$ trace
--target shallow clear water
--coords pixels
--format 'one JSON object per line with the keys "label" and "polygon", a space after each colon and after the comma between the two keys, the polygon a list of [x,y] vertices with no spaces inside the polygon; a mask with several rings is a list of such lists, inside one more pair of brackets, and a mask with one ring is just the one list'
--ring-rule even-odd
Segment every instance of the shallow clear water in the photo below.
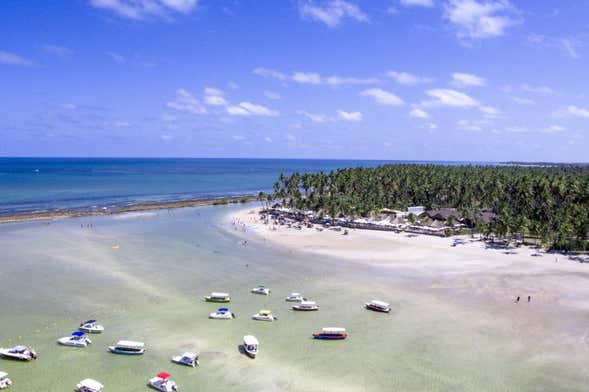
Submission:
{"label": "shallow clear water", "polygon": [[[582,390],[588,378],[576,368],[565,368],[549,358],[521,355],[530,351],[526,341],[511,340],[511,335],[474,314],[408,288],[421,278],[402,271],[363,266],[280,249],[259,240],[244,246],[223,218],[237,206],[195,208],[140,214],[65,220],[48,224],[40,222],[0,226],[0,346],[31,345],[41,354],[37,362],[23,363],[0,359],[0,371],[7,371],[15,383],[12,391],[69,391],[84,377],[94,378],[106,385],[106,391],[147,391],[146,380],[162,370],[171,373],[183,391],[382,391],[525,391]],[[81,349],[58,346],[55,339],[69,335],[83,319],[96,317],[107,328],[104,334],[91,336],[93,345]],[[212,291],[229,291],[233,298],[230,307],[239,316],[234,320],[209,320],[206,316],[218,306],[202,301],[202,296]],[[148,352],[141,357],[119,356],[106,353],[106,347],[120,339],[145,341]],[[320,304],[320,312],[293,313],[283,298],[292,291],[300,291]],[[346,326],[351,338],[337,342],[313,341],[310,334],[325,326]],[[252,361],[239,352],[238,347],[244,334],[254,334],[261,342],[259,357]],[[188,350],[201,352],[201,366],[195,369],[170,364],[170,357]],[[361,305],[372,297],[391,301],[394,311],[389,315],[367,312]],[[260,309],[270,309],[280,317],[276,323],[255,322],[250,317]],[[250,295],[249,289],[262,282],[272,289],[270,297]]]}

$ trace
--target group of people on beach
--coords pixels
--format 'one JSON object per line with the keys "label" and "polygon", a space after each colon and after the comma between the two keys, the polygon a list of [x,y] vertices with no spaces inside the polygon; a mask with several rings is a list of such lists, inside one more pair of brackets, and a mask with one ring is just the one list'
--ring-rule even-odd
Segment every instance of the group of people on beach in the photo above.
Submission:
{"label": "group of people on beach", "polygon": [[[521,298],[520,296],[517,296],[514,302],[517,303],[519,303]],[[529,294],[527,297],[527,302],[530,303],[531,301],[531,297]]]}

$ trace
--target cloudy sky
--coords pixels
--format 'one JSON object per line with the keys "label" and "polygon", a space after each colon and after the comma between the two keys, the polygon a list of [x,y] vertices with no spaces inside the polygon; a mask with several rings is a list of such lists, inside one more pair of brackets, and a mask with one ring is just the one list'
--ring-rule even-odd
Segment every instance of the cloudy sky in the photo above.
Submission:
{"label": "cloudy sky", "polygon": [[329,0],[325,1],[167,0],[112,0],[34,1],[3,0],[0,15],[0,156],[123,156],[349,158],[498,161],[503,160],[589,161],[589,5],[588,1],[426,0]]}

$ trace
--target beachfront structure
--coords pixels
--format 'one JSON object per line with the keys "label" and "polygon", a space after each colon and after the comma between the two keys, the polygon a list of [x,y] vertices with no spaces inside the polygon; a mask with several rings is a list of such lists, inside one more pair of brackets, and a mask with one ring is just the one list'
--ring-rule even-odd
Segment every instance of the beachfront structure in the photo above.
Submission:
{"label": "beachfront structure", "polygon": [[414,214],[412,215],[418,216],[425,212],[425,207],[423,206],[411,206],[407,208],[407,213],[410,214]]}

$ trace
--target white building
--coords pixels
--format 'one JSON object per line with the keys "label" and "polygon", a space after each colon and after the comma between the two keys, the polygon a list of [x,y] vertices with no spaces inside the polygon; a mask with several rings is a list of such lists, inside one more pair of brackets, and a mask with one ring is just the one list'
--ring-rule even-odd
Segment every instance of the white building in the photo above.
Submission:
{"label": "white building", "polygon": [[412,206],[407,208],[407,212],[416,216],[418,216],[425,212],[425,207],[423,206]]}

